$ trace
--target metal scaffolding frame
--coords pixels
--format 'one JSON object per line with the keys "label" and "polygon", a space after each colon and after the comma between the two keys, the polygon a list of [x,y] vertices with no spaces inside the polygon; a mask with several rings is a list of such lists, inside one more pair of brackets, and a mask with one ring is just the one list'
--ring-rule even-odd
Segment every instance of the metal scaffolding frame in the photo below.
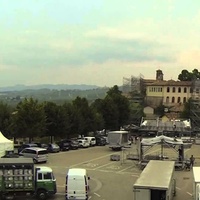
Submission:
{"label": "metal scaffolding frame", "polygon": [[200,80],[195,80],[194,82],[193,80],[192,89],[192,95],[190,103],[190,116],[192,124],[192,126],[195,130],[195,127],[200,127]]}

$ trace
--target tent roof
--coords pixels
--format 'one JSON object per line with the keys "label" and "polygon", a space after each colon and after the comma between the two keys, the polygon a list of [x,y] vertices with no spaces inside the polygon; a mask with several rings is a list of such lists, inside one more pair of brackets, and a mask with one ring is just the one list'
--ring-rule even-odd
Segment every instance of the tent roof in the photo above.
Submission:
{"label": "tent roof", "polygon": [[183,141],[181,139],[173,138],[162,135],[161,136],[155,137],[154,138],[142,139],[141,144],[144,145],[151,145],[163,142],[171,144],[178,145],[183,144]]}
{"label": "tent roof", "polygon": [[1,131],[0,133],[0,143],[12,143],[14,142],[10,140],[5,137],[2,133]]}

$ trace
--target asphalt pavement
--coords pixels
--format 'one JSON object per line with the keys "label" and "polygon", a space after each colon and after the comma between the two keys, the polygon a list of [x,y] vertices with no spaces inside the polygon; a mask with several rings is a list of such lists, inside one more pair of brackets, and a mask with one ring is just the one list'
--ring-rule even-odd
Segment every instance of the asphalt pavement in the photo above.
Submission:
{"label": "asphalt pavement", "polygon": [[[137,153],[137,147],[134,143],[132,147],[120,152],[116,151],[113,151],[106,146],[98,147],[100,146],[86,148],[86,149],[71,150],[66,152],[53,153],[49,154],[48,162],[45,164],[38,164],[49,166],[53,169],[55,176],[57,180],[57,187],[58,193],[51,199],[58,200],[65,200],[65,180],[67,172],[69,168],[83,168],[87,169],[88,175],[91,177],[90,184],[89,200],[109,200],[113,199],[118,200],[133,200],[133,193],[132,189],[133,185],[139,176],[142,171],[138,166],[138,161],[134,160],[130,160],[126,159],[130,155]],[[174,198],[174,200],[192,200],[192,192],[193,180],[192,171],[184,170],[175,171],[175,173],[177,194]],[[188,157],[193,154],[195,158],[194,166],[200,166],[200,145],[192,145],[192,147],[184,150],[185,156]],[[116,155],[120,157],[120,161],[111,161],[111,156]],[[157,174],[162,173],[162,170]]]}

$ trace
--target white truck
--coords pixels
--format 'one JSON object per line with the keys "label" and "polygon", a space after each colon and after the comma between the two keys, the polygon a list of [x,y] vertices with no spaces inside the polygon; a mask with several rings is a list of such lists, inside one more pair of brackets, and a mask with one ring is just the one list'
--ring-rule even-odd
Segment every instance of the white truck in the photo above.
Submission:
{"label": "white truck", "polygon": [[200,198],[200,167],[193,167],[193,196],[194,198],[192,199],[196,200],[199,200]]}
{"label": "white truck", "polygon": [[164,200],[172,200],[176,193],[176,182],[174,176],[175,167],[175,163],[176,162],[172,161],[151,160],[149,162],[142,172],[139,178],[138,178],[133,186],[133,194],[134,200],[153,200],[157,199]]}
{"label": "white truck", "polygon": [[127,131],[111,131],[109,132],[108,133],[108,142],[109,148],[111,148],[113,150],[120,150],[124,147],[128,147],[130,145],[129,140],[129,132]]}

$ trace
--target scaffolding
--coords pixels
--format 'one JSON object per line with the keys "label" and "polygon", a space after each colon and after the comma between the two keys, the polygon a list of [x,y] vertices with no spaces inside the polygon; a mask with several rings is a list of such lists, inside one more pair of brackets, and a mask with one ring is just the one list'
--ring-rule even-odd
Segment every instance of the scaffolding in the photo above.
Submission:
{"label": "scaffolding", "polygon": [[143,76],[141,73],[138,77],[132,76],[129,78],[123,77],[123,93],[129,93],[134,91],[138,93],[141,93],[142,88],[140,88],[144,85],[142,84],[143,80]]}
{"label": "scaffolding", "polygon": [[190,116],[192,124],[192,128],[193,126],[195,130],[195,127],[200,127],[200,80],[195,80],[194,82],[193,80],[192,89],[192,94],[190,104]]}

